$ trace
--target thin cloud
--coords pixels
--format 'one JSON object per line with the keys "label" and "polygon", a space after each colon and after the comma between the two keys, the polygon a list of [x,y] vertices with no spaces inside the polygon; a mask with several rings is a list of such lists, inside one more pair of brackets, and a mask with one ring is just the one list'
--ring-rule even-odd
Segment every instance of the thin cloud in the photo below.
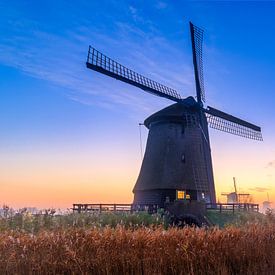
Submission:
{"label": "thin cloud", "polygon": [[[89,105],[96,105],[108,109],[112,104],[126,107],[138,113],[149,113],[167,105],[167,101],[150,96],[129,85],[113,80],[106,81],[105,77],[86,69],[85,64],[88,46],[92,39],[100,50],[116,54],[121,57],[123,64],[130,67],[156,81],[182,92],[182,96],[194,95],[194,79],[191,66],[185,64],[186,57],[180,49],[174,47],[156,30],[151,22],[148,23],[150,29],[148,33],[137,27],[124,22],[116,22],[117,30],[114,36],[109,36],[100,30],[88,25],[77,25],[72,29],[61,36],[41,30],[38,22],[23,20],[19,21],[10,21],[11,35],[1,41],[0,58],[0,63],[16,68],[33,77],[51,82],[55,85],[67,89],[67,97],[82,104]],[[132,13],[138,12],[132,6]]]}
{"label": "thin cloud", "polygon": [[249,188],[249,190],[259,192],[266,192],[270,190],[270,188],[262,187],[252,187],[254,188]]}
{"label": "thin cloud", "polygon": [[275,160],[268,162],[266,166],[268,168],[274,168],[275,166]]}
{"label": "thin cloud", "polygon": [[129,10],[135,22],[136,21],[141,20],[141,18],[142,17],[138,16],[137,9],[135,7],[131,6],[129,6]]}
{"label": "thin cloud", "polygon": [[166,2],[162,1],[158,1],[155,6],[156,8],[162,10],[167,8],[168,4]]}

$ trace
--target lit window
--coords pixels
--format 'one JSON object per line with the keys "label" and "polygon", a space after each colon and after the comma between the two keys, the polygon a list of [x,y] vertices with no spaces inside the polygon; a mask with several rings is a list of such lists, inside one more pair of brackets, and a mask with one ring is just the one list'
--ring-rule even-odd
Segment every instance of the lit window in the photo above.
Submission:
{"label": "lit window", "polygon": [[186,199],[190,199],[190,195],[188,194],[186,194]]}
{"label": "lit window", "polygon": [[177,190],[177,199],[179,200],[183,200],[185,197],[185,192],[181,190]]}

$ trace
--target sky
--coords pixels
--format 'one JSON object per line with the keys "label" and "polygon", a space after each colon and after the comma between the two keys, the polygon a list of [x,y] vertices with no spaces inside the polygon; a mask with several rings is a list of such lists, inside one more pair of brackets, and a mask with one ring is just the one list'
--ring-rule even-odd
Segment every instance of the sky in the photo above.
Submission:
{"label": "sky", "polygon": [[[151,114],[172,103],[168,100],[147,94],[139,89],[112,79],[87,69],[85,65],[89,44],[126,66],[148,77],[179,91],[183,97],[195,96],[194,80],[189,29],[189,21],[204,29],[204,41],[203,50],[205,87],[207,104],[253,123],[262,127],[264,142],[259,142],[242,138],[210,129],[210,133],[216,192],[219,200],[224,200],[220,193],[233,191],[233,176],[237,179],[238,191],[251,193],[255,202],[260,203],[267,199],[267,192],[271,201],[275,202],[275,110],[274,106],[275,88],[275,36],[275,2],[269,1],[131,1],[125,0],[79,1],[10,1],[0,0],[0,168],[0,204],[7,204],[13,207],[35,206],[41,208],[50,207],[69,208],[74,203],[131,203],[133,198],[132,190],[138,175],[141,163],[139,128],[138,124]],[[143,126],[141,131],[143,154],[148,132]]]}

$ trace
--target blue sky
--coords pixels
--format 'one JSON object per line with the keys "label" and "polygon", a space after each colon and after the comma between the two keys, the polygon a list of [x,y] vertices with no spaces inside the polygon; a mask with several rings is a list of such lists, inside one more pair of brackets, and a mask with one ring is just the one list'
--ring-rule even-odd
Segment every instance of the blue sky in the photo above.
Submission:
{"label": "blue sky", "polygon": [[[44,198],[43,205],[56,205],[50,198],[58,184],[63,192],[68,180],[66,174],[74,169],[79,172],[70,177],[71,190],[79,200],[107,200],[103,191],[92,195],[100,183],[102,190],[112,187],[110,180],[98,175],[105,172],[110,175],[116,188],[129,195],[113,198],[131,200],[131,191],[140,167],[138,124],[150,114],[171,103],[167,100],[155,97],[138,89],[86,69],[85,62],[89,44],[121,63],[153,79],[178,90],[184,96],[195,95],[190,39],[188,25],[189,19],[205,30],[204,43],[204,63],[206,98],[208,104],[263,127],[264,143],[258,143],[210,130],[217,189],[228,191],[231,187],[232,176],[236,176],[245,190],[261,187],[272,194],[274,185],[275,153],[274,99],[275,91],[275,56],[274,52],[275,38],[275,2],[237,1],[47,1],[0,1],[1,16],[0,21],[0,132],[0,184],[5,187],[6,202],[14,203],[18,200],[13,194],[14,190],[28,190],[29,196],[17,204],[36,203],[30,190],[43,190],[49,195]],[[62,206],[70,204],[74,197],[57,198]],[[89,198],[77,193],[77,187],[91,194]],[[49,174],[54,174],[47,182],[40,179]],[[32,170],[37,170],[40,176],[32,177]],[[145,143],[147,131],[143,129],[143,143]]]}

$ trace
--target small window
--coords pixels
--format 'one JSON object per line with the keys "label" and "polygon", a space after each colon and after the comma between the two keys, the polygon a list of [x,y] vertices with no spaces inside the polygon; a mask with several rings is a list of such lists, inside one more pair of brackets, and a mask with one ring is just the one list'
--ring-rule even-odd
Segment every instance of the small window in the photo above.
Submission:
{"label": "small window", "polygon": [[185,191],[181,190],[177,190],[177,199],[179,200],[183,200],[185,197]]}
{"label": "small window", "polygon": [[186,199],[190,199],[190,195],[188,194],[186,194]]}
{"label": "small window", "polygon": [[184,164],[185,162],[185,156],[186,155],[182,154],[181,160]]}

